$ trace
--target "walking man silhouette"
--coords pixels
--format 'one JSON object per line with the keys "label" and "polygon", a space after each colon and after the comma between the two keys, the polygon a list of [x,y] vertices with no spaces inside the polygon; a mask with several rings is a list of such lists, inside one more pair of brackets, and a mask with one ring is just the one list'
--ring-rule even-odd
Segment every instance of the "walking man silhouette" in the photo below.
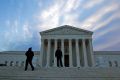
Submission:
{"label": "walking man silhouette", "polygon": [[59,66],[63,67],[62,62],[62,52],[59,47],[58,47],[55,53],[55,57],[57,58],[57,67],[61,67]]}
{"label": "walking man silhouette", "polygon": [[33,47],[29,48],[27,52],[25,54],[27,58],[26,61],[25,68],[25,72],[27,70],[28,64],[29,63],[32,69],[32,72],[34,70],[34,66],[32,65],[32,61],[34,54],[33,50],[32,52],[32,48]]}

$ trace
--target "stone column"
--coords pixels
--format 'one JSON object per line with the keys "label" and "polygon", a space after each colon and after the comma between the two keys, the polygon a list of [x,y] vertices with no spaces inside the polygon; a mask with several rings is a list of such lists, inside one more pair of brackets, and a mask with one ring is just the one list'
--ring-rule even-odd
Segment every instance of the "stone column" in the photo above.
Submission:
{"label": "stone column", "polygon": [[47,62],[46,67],[49,67],[50,65],[50,49],[51,43],[50,39],[48,39],[48,43],[47,54]]}
{"label": "stone column", "polygon": [[62,56],[63,54],[62,60],[63,66],[64,68],[64,39],[62,39],[61,42],[62,48],[61,46],[62,52]]}
{"label": "stone column", "polygon": [[57,49],[57,39],[55,39],[54,42],[54,67],[57,67],[56,60],[55,53]]}
{"label": "stone column", "polygon": [[91,58],[92,66],[93,68],[95,65],[94,61],[93,48],[92,43],[92,39],[89,39],[89,45]]}
{"label": "stone column", "polygon": [[84,60],[84,67],[88,67],[87,55],[86,48],[85,39],[83,39],[82,42],[83,46],[83,50]]}
{"label": "stone column", "polygon": [[78,40],[77,38],[75,42],[76,44],[76,53],[77,63],[77,67],[80,67],[80,59],[79,48],[78,43],[79,45]]}
{"label": "stone column", "polygon": [[70,61],[69,67],[73,67],[72,60],[72,41],[73,40],[69,39],[69,63]]}
{"label": "stone column", "polygon": [[44,46],[44,39],[41,39],[41,45],[40,58],[40,66],[42,67],[43,58]]}

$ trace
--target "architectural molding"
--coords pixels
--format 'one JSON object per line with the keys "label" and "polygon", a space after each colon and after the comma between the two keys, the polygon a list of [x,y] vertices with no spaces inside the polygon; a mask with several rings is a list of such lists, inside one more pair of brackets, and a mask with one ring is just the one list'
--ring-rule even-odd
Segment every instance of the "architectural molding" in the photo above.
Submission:
{"label": "architectural molding", "polygon": [[67,25],[64,25],[62,26],[48,30],[40,32],[41,36],[44,35],[92,35],[93,33],[93,32],[85,30],[71,26]]}

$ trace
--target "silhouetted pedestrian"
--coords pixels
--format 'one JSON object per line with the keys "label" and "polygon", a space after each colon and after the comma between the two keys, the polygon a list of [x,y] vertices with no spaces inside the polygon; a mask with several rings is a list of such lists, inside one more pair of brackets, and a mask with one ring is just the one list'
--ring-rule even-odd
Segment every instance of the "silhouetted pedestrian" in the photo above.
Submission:
{"label": "silhouetted pedestrian", "polygon": [[58,48],[55,53],[55,57],[57,58],[57,67],[61,67],[59,66],[63,67],[62,62],[62,52],[59,47]]}
{"label": "silhouetted pedestrian", "polygon": [[34,66],[32,64],[32,60],[34,55],[34,51],[33,53],[32,48],[29,48],[27,52],[25,54],[27,58],[26,61],[25,68],[25,72],[27,70],[28,64],[29,63],[32,69],[32,72],[34,70]]}

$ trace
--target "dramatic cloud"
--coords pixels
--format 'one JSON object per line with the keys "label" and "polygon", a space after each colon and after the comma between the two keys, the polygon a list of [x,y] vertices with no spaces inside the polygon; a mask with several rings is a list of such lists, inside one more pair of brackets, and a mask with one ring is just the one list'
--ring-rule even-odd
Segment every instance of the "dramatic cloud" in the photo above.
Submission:
{"label": "dramatic cloud", "polygon": [[[0,40],[0,45],[3,47],[0,47],[0,50],[20,50],[20,49],[17,48],[21,48],[22,51],[23,50],[30,46],[33,46],[35,50],[39,50],[40,46],[40,37],[39,32],[45,30],[63,25],[71,25],[80,28],[86,29],[94,32],[93,38],[93,42],[94,50],[111,50],[112,46],[117,46],[117,44],[120,44],[120,40],[118,35],[117,35],[117,38],[116,35],[117,34],[120,34],[119,30],[120,28],[120,22],[119,24],[120,18],[120,1],[118,0],[53,0],[49,1],[43,0],[33,0],[29,1],[25,0],[26,1],[21,1],[13,2],[15,1],[5,3],[1,2],[2,3],[6,5],[4,6],[1,5],[0,9],[1,13],[0,18],[0,25],[2,32],[0,35],[0,36],[4,39]],[[117,48],[113,48],[114,50],[119,49]],[[5,9],[1,8],[4,7]],[[104,40],[103,38],[104,36]],[[24,49],[23,47],[24,45]]]}
{"label": "dramatic cloud", "polygon": [[86,6],[82,6],[87,9],[94,7],[99,4],[103,2],[105,0],[91,0],[87,1],[88,2],[84,5]]}
{"label": "dramatic cloud", "polygon": [[[81,0],[70,0],[64,1],[65,0],[58,1],[60,0],[56,1],[55,1],[53,5],[50,6],[46,9],[40,12],[40,13],[38,17],[39,22],[40,20],[40,24],[38,26],[39,29],[42,30],[40,29],[44,30],[55,27],[66,24],[72,25],[77,27],[87,29],[95,32],[101,28],[103,28],[107,25],[111,23],[113,19],[119,18],[120,15],[119,14],[120,12],[118,11],[120,6],[120,2],[119,4],[117,1],[112,0],[108,2],[106,0],[107,4],[103,4],[106,2],[103,0],[89,0],[83,4],[82,5],[83,1]],[[101,6],[89,16],[87,18],[80,22],[79,19],[79,18],[84,15],[80,15],[83,13],[87,14],[81,10],[88,10],[92,9],[91,10],[97,6],[98,5],[103,5]],[[92,38],[96,38],[94,40],[103,36],[111,31],[113,31],[117,29],[118,28],[111,27],[113,28],[108,28],[107,30],[99,32],[98,34],[94,34],[94,37]],[[111,44],[111,46],[115,44],[116,43],[111,42],[110,44],[108,43],[110,45],[103,44],[99,46],[104,46],[106,47],[101,48],[100,47],[96,45],[95,47],[99,47],[95,49],[100,50],[101,50],[110,46]],[[113,14],[107,18],[103,18],[106,16],[111,14],[109,13]],[[102,41],[100,42],[99,43],[105,43]],[[120,42],[118,41],[120,40],[116,41],[114,42]]]}
{"label": "dramatic cloud", "polygon": [[[91,29],[94,31],[102,27],[105,27],[103,26],[99,26],[104,22],[100,22],[101,19],[104,18],[105,15],[118,10],[119,8],[118,4],[112,3],[113,4],[109,4],[102,7],[93,14],[91,15],[93,16],[88,17],[82,24],[83,27],[87,27],[85,28],[88,29],[86,28]],[[113,15],[116,16],[116,14],[114,15],[113,13],[112,17]],[[104,23],[104,24],[108,24],[106,23],[108,22]],[[109,20],[109,19],[108,18],[108,20]]]}
{"label": "dramatic cloud", "polygon": [[41,12],[40,10],[40,13],[37,17],[37,18],[39,21],[38,28],[43,30],[59,26],[65,24],[72,24],[76,22],[74,21],[78,21],[76,19],[78,18],[78,14],[73,12],[73,11],[77,12],[76,11],[80,4],[80,0],[75,0],[77,1],[73,0],[68,0],[66,1],[62,0],[58,1],[60,0],[56,1],[55,1],[52,6],[50,6],[46,9],[44,11],[44,8]]}
{"label": "dramatic cloud", "polygon": [[11,50],[17,49],[15,48],[17,44],[18,45],[23,42],[29,42],[30,38],[31,40],[33,36],[32,37],[32,32],[30,32],[30,27],[28,23],[26,23],[20,27],[19,24],[21,24],[17,21],[19,20],[15,20],[14,22],[7,21],[6,25],[10,26],[9,27],[9,31],[8,29],[6,32],[5,31],[3,35],[5,35],[1,38],[4,40],[4,43],[0,43],[2,44],[2,46],[1,50],[6,50],[13,49]]}

